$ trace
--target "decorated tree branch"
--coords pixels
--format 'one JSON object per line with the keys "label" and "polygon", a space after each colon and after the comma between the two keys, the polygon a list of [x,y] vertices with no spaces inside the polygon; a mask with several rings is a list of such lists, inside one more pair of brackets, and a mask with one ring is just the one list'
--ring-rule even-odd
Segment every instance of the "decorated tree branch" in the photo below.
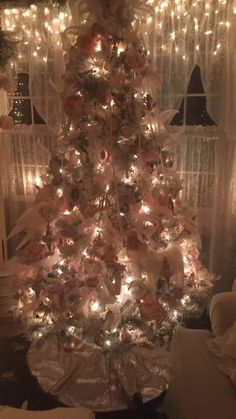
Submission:
{"label": "decorated tree branch", "polygon": [[173,143],[176,139],[167,124],[176,112],[172,110],[159,111],[158,94],[161,88],[161,78],[152,64],[142,39],[140,21],[153,11],[144,0],[85,0],[80,2],[81,25],[67,28],[63,36],[66,65],[62,98],[65,120],[58,138],[58,144],[52,155],[47,173],[42,179],[44,185],[38,191],[34,205],[20,217],[10,237],[24,231],[24,236],[18,245],[16,261],[16,278],[19,283],[17,313],[25,320],[32,343],[28,358],[31,369],[45,390],[52,392],[68,405],[84,404],[95,409],[121,408],[131,404],[134,395],[138,393],[145,400],[157,397],[165,388],[169,379],[168,347],[174,328],[187,316],[199,315],[204,305],[214,277],[201,265],[198,258],[200,241],[197,231],[195,215],[191,215],[181,201],[182,182],[174,167]]}

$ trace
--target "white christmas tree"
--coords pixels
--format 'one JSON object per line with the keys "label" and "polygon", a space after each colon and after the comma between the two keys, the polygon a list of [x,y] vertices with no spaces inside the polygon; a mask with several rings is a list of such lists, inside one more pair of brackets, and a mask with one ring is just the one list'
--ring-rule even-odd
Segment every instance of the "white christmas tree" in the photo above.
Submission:
{"label": "white christmas tree", "polygon": [[[161,79],[152,64],[142,39],[140,22],[151,10],[144,0],[85,0],[80,3],[81,26],[66,29],[64,37],[66,67],[64,77],[63,106],[66,117],[59,136],[57,146],[51,157],[47,175],[43,177],[43,187],[39,189],[34,205],[21,216],[10,237],[24,230],[25,234],[18,247],[17,276],[19,283],[17,312],[26,320],[29,334],[33,341],[33,359],[41,352],[36,349],[56,335],[61,352],[66,351],[71,357],[84,351],[80,344],[96,347],[100,357],[109,356],[118,378],[115,387],[130,397],[138,392],[145,398],[154,397],[165,387],[167,376],[157,380],[155,371],[149,371],[146,381],[141,379],[133,383],[133,375],[143,370],[146,361],[163,367],[163,353],[156,351],[156,347],[167,346],[176,325],[188,315],[200,314],[213,278],[198,260],[199,238],[195,222],[181,202],[182,182],[174,167],[173,142],[175,138],[168,130],[168,124],[176,111],[160,111],[158,107],[158,93],[161,88]],[[60,398],[70,404],[82,403],[92,406],[98,406],[96,394],[92,390],[89,401],[81,392],[69,399],[60,392]],[[87,376],[91,379],[91,368],[95,371],[98,360],[91,355],[87,360]],[[131,368],[129,354],[136,358]],[[118,406],[121,400],[119,395],[119,402],[109,402],[111,406]],[[49,356],[48,348],[43,357]],[[152,388],[151,394],[147,390],[148,386]],[[33,370],[37,370],[36,361]]]}

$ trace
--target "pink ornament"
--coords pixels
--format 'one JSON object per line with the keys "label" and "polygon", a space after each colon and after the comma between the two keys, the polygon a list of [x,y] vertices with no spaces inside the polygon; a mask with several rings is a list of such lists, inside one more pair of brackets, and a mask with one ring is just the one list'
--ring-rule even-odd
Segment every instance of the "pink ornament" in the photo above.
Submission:
{"label": "pink ornament", "polygon": [[72,352],[75,350],[75,346],[76,348],[75,341],[71,338],[69,338],[63,343],[63,347],[66,352]]}
{"label": "pink ornament", "polygon": [[64,110],[66,114],[71,115],[75,114],[77,115],[82,113],[83,111],[83,102],[80,96],[76,95],[70,95],[64,99],[63,104]]}
{"label": "pink ornament", "polygon": [[128,329],[122,328],[119,335],[119,340],[123,343],[130,343],[132,340],[132,335],[126,330]]}
{"label": "pink ornament", "polygon": [[79,50],[86,54],[90,54],[95,51],[98,41],[98,37],[90,32],[86,32],[79,35],[78,38],[76,46],[77,46]]}
{"label": "pink ornament", "polygon": [[24,264],[19,264],[21,265],[17,266],[17,271],[16,269],[15,275],[16,279],[23,282],[29,278],[34,279],[32,280],[36,279],[36,278],[38,274],[38,269],[36,266]]}
{"label": "pink ornament", "polygon": [[128,139],[129,138],[133,135],[134,131],[133,127],[130,125],[125,125],[121,127],[121,132],[122,136],[123,136]]}
{"label": "pink ornament", "polygon": [[193,248],[189,250],[187,256],[192,260],[197,260],[199,256],[199,252],[197,248]]}
{"label": "pink ornament", "polygon": [[46,244],[42,242],[37,241],[33,241],[25,246],[23,250],[20,253],[21,258],[25,261],[23,262],[35,262],[40,260],[46,257],[48,253]]}
{"label": "pink ornament", "polygon": [[167,314],[166,313],[163,307],[158,301],[158,300],[154,298],[151,292],[148,292],[143,299],[141,299],[138,303],[140,314],[143,319],[147,321],[152,321],[154,320],[159,324],[165,319]]}

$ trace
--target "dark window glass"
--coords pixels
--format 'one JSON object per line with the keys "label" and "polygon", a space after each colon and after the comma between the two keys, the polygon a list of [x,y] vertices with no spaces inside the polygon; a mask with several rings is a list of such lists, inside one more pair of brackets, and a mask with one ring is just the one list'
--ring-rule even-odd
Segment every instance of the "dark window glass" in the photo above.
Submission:
{"label": "dark window glass", "polygon": [[215,125],[214,121],[211,118],[207,111],[206,104],[206,98],[207,97],[204,96],[200,97],[187,97],[186,116],[186,125],[195,125],[210,126]]}
{"label": "dark window glass", "polygon": [[[13,117],[15,124],[23,124],[30,125],[34,122],[36,124],[45,124],[45,121],[41,117],[33,105],[33,113],[34,121],[32,121],[31,106],[31,98],[28,99],[17,99],[13,100],[13,106],[12,110],[10,114]],[[30,97],[29,86],[29,75],[26,73],[17,73],[17,83],[15,91],[13,96],[24,97]]]}
{"label": "dark window glass", "polygon": [[186,104],[186,125],[194,125],[209,126],[216,125],[210,116],[207,110],[207,102],[204,89],[201,78],[200,66],[195,66],[194,70],[193,70],[191,75],[190,80],[187,91],[187,96],[182,99],[178,112],[171,121],[170,125],[180,126],[184,124],[184,107]]}
{"label": "dark window glass", "polygon": [[197,65],[196,65],[193,70],[191,75],[190,80],[187,91],[188,94],[203,94],[205,93],[204,88],[202,83],[200,67]]}
{"label": "dark window glass", "polygon": [[15,124],[23,124],[30,125],[32,124],[31,109],[31,103],[30,99],[18,99],[13,101],[13,105],[12,110],[10,114],[13,118]]}

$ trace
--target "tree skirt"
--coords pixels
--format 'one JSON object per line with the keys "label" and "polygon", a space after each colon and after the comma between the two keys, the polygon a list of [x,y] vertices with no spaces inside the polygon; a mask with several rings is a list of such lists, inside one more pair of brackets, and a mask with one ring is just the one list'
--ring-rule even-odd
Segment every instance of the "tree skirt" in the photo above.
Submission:
{"label": "tree skirt", "polygon": [[28,362],[31,372],[38,380],[43,390],[54,395],[64,404],[71,407],[84,406],[99,411],[125,409],[130,406],[133,395],[139,393],[142,397],[143,402],[156,398],[167,389],[170,374],[169,359],[169,353],[157,346],[152,348],[133,345],[128,349],[117,352],[104,352],[99,346],[81,340],[77,342],[72,352],[65,351],[56,335],[50,335],[43,341],[31,344],[28,354]]}

